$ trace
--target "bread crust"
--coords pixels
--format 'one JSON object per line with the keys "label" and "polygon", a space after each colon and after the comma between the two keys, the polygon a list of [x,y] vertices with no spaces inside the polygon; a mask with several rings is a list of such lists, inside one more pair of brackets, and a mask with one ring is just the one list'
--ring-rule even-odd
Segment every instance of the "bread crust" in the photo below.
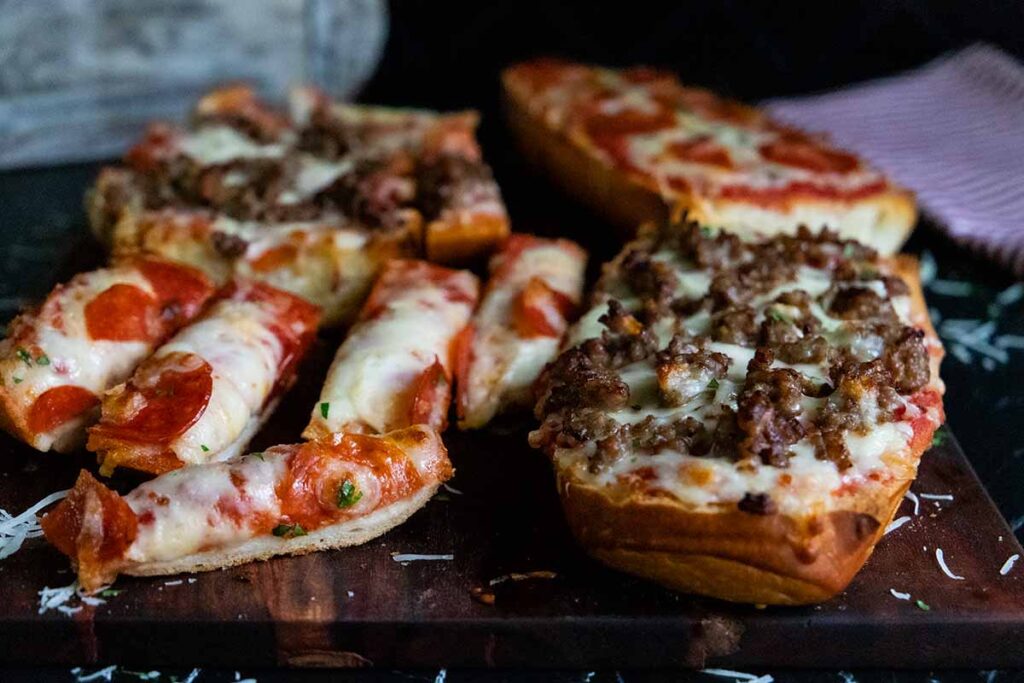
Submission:
{"label": "bread crust", "polygon": [[731,199],[711,199],[694,193],[686,194],[659,190],[648,180],[620,170],[590,152],[583,140],[576,140],[532,113],[527,105],[528,95],[506,71],[502,76],[504,105],[507,123],[524,156],[564,191],[616,226],[624,238],[632,237],[642,223],[663,221],[669,217],[687,213],[690,219],[714,227],[725,228],[745,239],[781,233],[794,233],[801,223],[815,229],[826,223],[846,238],[856,239],[887,255],[895,253],[908,237],[917,220],[916,202],[911,192],[894,186],[889,191],[861,199],[839,200],[796,196],[775,208]]}
{"label": "bread crust", "polygon": [[[910,464],[908,476],[894,478],[844,498],[844,506],[826,513],[795,516],[778,513],[762,515],[743,512],[732,505],[709,510],[693,508],[673,498],[592,485],[563,470],[556,472],[558,491],[570,529],[588,554],[611,567],[658,582],[672,589],[743,603],[790,605],[809,604],[824,601],[843,591],[870,555],[912,483],[921,454],[931,443],[931,433],[915,440],[905,460]],[[943,355],[928,316],[918,277],[916,260],[902,255],[887,262],[909,284],[913,318],[933,344],[931,388],[943,392],[937,369]]]}
{"label": "bread crust", "polygon": [[335,549],[362,544],[385,533],[405,521],[428,502],[441,484],[437,483],[426,487],[406,498],[377,510],[367,516],[321,528],[306,535],[292,538],[265,536],[254,538],[232,548],[206,551],[167,561],[149,562],[131,565],[121,569],[119,573],[137,576],[151,576],[201,572],[230,567],[283,555],[300,555],[318,551]]}

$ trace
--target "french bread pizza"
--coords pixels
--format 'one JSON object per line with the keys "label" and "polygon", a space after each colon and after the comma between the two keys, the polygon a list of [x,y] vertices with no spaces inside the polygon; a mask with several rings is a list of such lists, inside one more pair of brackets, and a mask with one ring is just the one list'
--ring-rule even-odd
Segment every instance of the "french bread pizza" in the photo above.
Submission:
{"label": "french bread pizza", "polygon": [[276,222],[241,221],[204,210],[166,208],[127,214],[114,226],[111,239],[113,254],[119,258],[130,255],[147,254],[191,265],[201,270],[218,284],[225,284],[233,278],[257,280],[300,296],[322,308],[324,325],[348,324],[357,313],[383,263],[392,258],[416,255],[421,232],[416,214],[406,214],[402,228],[385,231],[372,229],[344,218],[315,221]]}
{"label": "french bread pizza", "polygon": [[456,374],[458,426],[461,430],[484,427],[497,413],[516,408],[532,407],[532,386],[543,368],[557,354],[560,340],[581,303],[587,254],[578,244],[564,239],[550,239],[516,233],[492,256],[489,265],[490,275],[479,307],[471,323],[458,338],[456,352]]}
{"label": "french bread pizza", "polygon": [[121,574],[149,576],[206,571],[282,555],[292,555],[362,544],[403,522],[428,501],[440,484],[452,476],[452,468],[438,433],[420,425],[382,436],[340,435],[327,440],[280,446],[217,463],[195,465],[161,475],[120,496],[83,470],[70,494],[40,521],[47,540],[74,562],[82,589],[94,592]]}
{"label": "french bread pizza", "polygon": [[215,289],[206,276],[191,267],[153,258],[133,258],[108,267],[77,275],[67,283],[56,286],[41,305],[20,315],[8,325],[7,335],[0,343],[0,427],[37,450],[67,452],[84,444],[87,427],[98,417],[101,396],[109,388],[125,380],[135,368],[166,337],[194,318]]}
{"label": "french bread pizza", "polygon": [[[292,93],[290,113],[276,112],[242,85],[212,91],[196,104],[190,126],[153,123],[141,140],[126,153],[123,166],[104,168],[86,202],[94,232],[117,253],[151,253],[180,258],[225,276],[235,268],[253,267],[247,276],[265,279],[299,294],[319,294],[328,321],[346,321],[359,307],[347,298],[331,302],[331,274],[336,270],[363,295],[392,247],[401,246],[406,255],[446,262],[469,260],[488,254],[509,232],[504,204],[474,135],[478,117],[474,112],[442,113],[334,103],[313,88],[298,88]],[[366,249],[370,267],[356,262],[351,251]],[[323,234],[334,229],[342,233],[341,244],[331,243]],[[339,265],[338,252],[349,259]]]}
{"label": "french bread pizza", "polygon": [[393,260],[384,267],[360,313],[360,317],[336,353],[303,437],[320,438],[340,432],[382,433],[417,424],[426,424],[442,432],[446,426],[451,399],[455,342],[469,322],[478,298],[479,282],[471,272],[446,268],[419,260]]}
{"label": "french bread pizza", "polygon": [[895,253],[911,232],[917,216],[913,196],[855,155],[814,136],[772,120],[763,111],[680,83],[672,73],[645,68],[615,70],[551,59],[538,59],[508,67],[502,78],[509,125],[527,158],[547,172],[559,185],[632,235],[642,222],[665,219],[683,211],[703,224],[730,230],[746,240],[779,233],[794,234],[798,225],[825,226],[887,254]]}
{"label": "french bread pizza", "polygon": [[584,549],[607,565],[684,591],[755,604],[802,604],[823,601],[843,590],[870,555],[915,476],[920,458],[944,418],[938,367],[943,351],[928,318],[912,257],[881,258],[874,250],[826,231],[747,242],[730,233],[687,223],[650,224],[605,268],[588,310],[568,333],[565,349],[539,379],[536,414],[542,423],[529,440],[551,457],[568,523]]}
{"label": "french bread pizza", "polygon": [[261,282],[237,280],[226,286],[201,317],[182,329],[141,364],[127,382],[114,387],[103,396],[100,422],[89,429],[88,449],[97,453],[102,474],[110,474],[118,465],[157,475],[187,465],[228,459],[242,453],[284,393],[295,381],[298,365],[314,339],[320,311],[304,299]]}

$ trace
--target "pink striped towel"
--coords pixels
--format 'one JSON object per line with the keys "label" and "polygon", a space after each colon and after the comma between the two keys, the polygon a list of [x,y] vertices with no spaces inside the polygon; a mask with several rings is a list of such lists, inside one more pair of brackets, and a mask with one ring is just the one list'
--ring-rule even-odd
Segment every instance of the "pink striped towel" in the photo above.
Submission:
{"label": "pink striped towel", "polygon": [[836,143],[861,153],[917,194],[922,210],[947,230],[954,240],[979,250],[1009,267],[1019,276],[1024,275],[1024,66],[991,45],[977,44],[938,59],[914,71],[820,95],[768,101],[766,105],[776,117],[804,128],[827,132]]}

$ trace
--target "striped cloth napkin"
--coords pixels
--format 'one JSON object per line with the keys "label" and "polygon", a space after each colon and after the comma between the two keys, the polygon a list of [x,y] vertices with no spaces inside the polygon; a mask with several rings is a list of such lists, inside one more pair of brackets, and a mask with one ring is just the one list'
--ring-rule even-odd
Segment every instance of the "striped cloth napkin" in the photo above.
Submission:
{"label": "striped cloth napkin", "polygon": [[768,101],[765,106],[778,118],[804,128],[827,132],[836,143],[859,152],[917,194],[921,208],[958,242],[981,251],[1012,269],[1017,276],[1024,276],[1024,66],[996,48],[985,44],[978,44],[942,57],[914,71],[820,95]]}

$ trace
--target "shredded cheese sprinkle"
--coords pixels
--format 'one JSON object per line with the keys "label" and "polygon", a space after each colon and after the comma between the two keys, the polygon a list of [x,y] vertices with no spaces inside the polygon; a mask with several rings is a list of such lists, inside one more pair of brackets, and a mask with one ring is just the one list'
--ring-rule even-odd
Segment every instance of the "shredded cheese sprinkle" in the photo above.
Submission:
{"label": "shredded cheese sprinkle", "polygon": [[890,593],[896,598],[900,600],[909,600],[912,594],[905,592],[901,592],[897,591],[893,588],[890,588]]}
{"label": "shredded cheese sprinkle", "polygon": [[953,573],[946,564],[943,551],[941,548],[936,548],[935,555],[937,561],[942,571],[950,578],[956,580],[965,580],[965,577]]}
{"label": "shredded cheese sprinkle", "polygon": [[889,534],[889,533],[898,529],[905,524],[911,520],[911,516],[902,516],[889,523],[885,529],[884,534]]}
{"label": "shredded cheese sprinkle", "polygon": [[26,539],[42,536],[42,530],[39,525],[39,518],[37,513],[46,507],[64,498],[68,494],[68,489],[51,493],[23,512],[15,516],[0,508],[0,560],[10,556],[19,550]]}
{"label": "shredded cheese sprinkle", "polygon": [[1002,566],[999,573],[1004,576],[1008,574],[1013,568],[1016,562],[1020,558],[1020,554],[1012,554],[1006,561]]}

